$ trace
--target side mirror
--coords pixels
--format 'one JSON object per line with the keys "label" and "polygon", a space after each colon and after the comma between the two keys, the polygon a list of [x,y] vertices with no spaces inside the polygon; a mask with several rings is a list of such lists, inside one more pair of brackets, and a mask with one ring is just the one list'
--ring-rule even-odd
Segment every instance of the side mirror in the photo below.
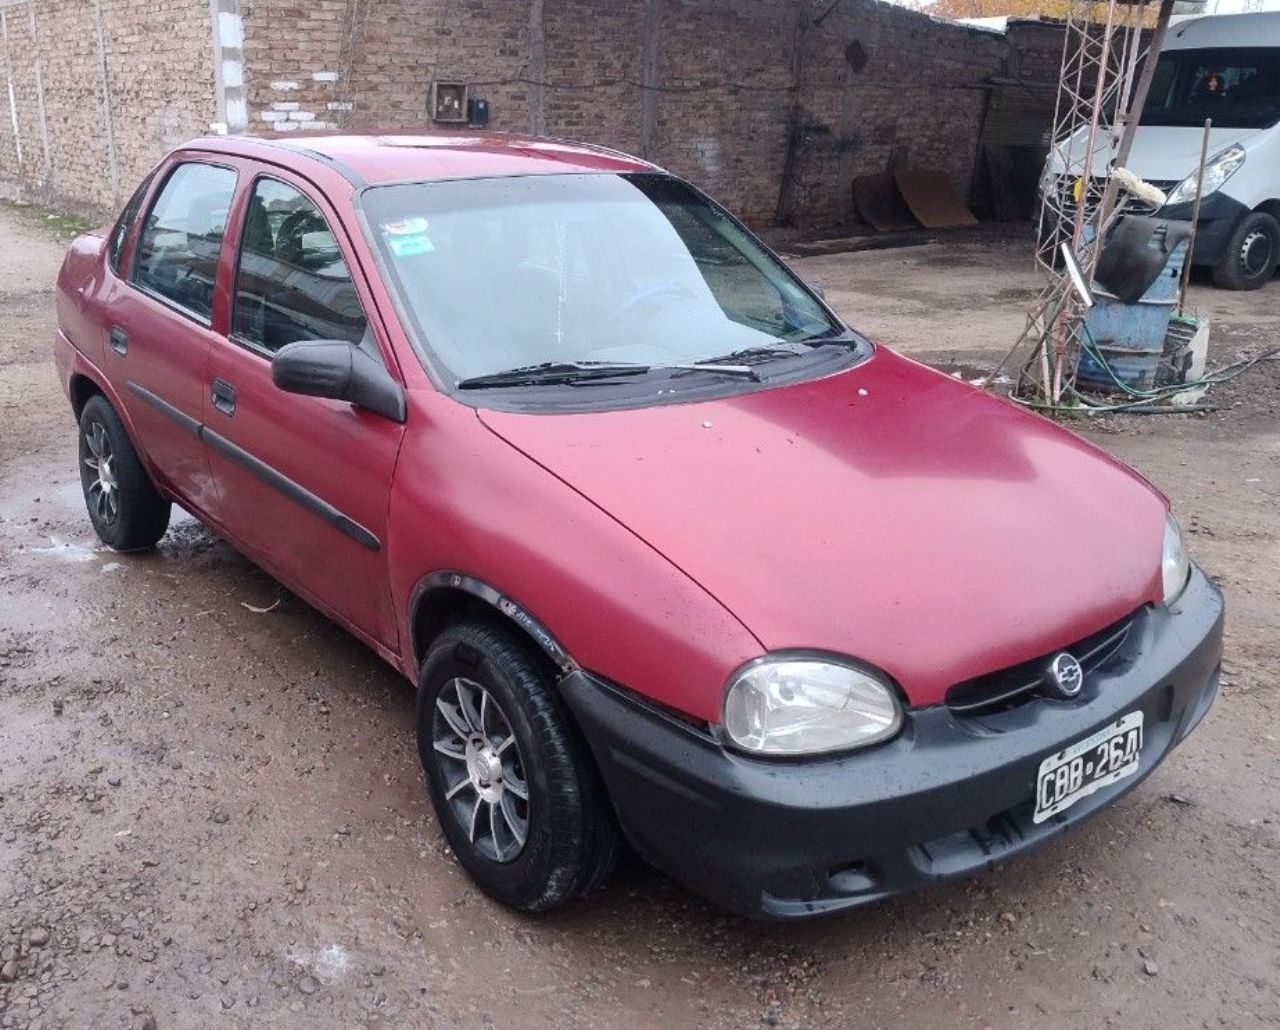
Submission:
{"label": "side mirror", "polygon": [[288,344],[275,353],[271,365],[273,382],[281,390],[292,393],[346,401],[400,423],[406,419],[406,404],[403,390],[381,363],[359,348],[345,341],[315,340]]}

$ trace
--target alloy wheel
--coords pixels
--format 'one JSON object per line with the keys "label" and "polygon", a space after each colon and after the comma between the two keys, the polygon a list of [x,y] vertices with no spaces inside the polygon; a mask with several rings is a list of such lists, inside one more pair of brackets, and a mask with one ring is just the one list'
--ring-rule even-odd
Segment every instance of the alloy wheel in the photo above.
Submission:
{"label": "alloy wheel", "polygon": [[114,523],[119,510],[119,486],[114,467],[114,458],[109,437],[104,426],[98,422],[91,422],[82,435],[81,461],[89,471],[86,491],[91,508],[104,524]]}
{"label": "alloy wheel", "polygon": [[432,722],[432,740],[437,772],[448,806],[477,850],[488,859],[501,863],[513,861],[523,850],[529,831],[529,790],[519,745],[504,712],[488,689],[469,679],[458,677],[447,682],[437,697]]}

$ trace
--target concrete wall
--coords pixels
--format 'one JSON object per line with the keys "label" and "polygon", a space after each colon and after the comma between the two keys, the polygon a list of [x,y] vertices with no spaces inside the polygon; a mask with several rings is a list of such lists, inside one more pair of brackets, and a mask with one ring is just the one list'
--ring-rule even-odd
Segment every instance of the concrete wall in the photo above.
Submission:
{"label": "concrete wall", "polygon": [[490,128],[564,135],[639,153],[693,180],[753,223],[823,224],[849,216],[851,178],[901,162],[943,168],[964,197],[974,181],[989,81],[1020,64],[1009,38],[926,17],[876,0],[148,0],[0,0],[7,37],[0,55],[0,90],[12,80],[18,133],[0,108],[0,184],[20,184],[29,196],[116,208],[142,174],[169,146],[221,123],[234,131],[296,131],[333,128],[431,128],[426,102],[432,80],[461,81],[492,104]]}

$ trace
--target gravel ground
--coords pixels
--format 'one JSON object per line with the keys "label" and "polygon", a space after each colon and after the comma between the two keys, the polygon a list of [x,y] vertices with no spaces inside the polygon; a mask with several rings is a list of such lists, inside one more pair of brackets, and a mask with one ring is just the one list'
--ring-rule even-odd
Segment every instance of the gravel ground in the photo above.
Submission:
{"label": "gravel ground", "polygon": [[[600,897],[540,920],[518,917],[477,894],[446,850],[423,791],[412,739],[412,693],[390,669],[189,518],[179,520],[154,555],[125,558],[99,548],[86,519],[75,474],[73,425],[47,350],[54,323],[51,290],[63,246],[10,211],[0,210],[0,1027],[59,1027],[750,1026],[958,1026],[1255,1027],[1280,1025],[1280,705],[1273,671],[1280,662],[1280,415],[1280,364],[1270,363],[1214,393],[1213,415],[1096,421],[1087,435],[1141,470],[1171,496],[1189,530],[1194,555],[1227,589],[1230,609],[1224,692],[1206,724],[1136,792],[1055,845],[986,875],[813,924],[780,926],[751,923],[718,911],[631,859]],[[807,258],[798,265],[857,326],[890,344],[966,373],[993,365],[1016,334],[1035,285],[1021,234],[981,233],[929,247]],[[1217,362],[1276,343],[1280,284],[1246,297],[1197,288],[1192,300],[1214,312]]]}

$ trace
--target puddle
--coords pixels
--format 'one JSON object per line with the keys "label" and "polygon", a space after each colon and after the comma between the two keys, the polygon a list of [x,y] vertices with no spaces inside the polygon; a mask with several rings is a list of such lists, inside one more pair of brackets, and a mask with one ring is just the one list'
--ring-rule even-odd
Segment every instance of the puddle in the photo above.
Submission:
{"label": "puddle", "polygon": [[97,560],[96,549],[81,544],[63,540],[54,535],[49,546],[29,548],[28,553],[50,556],[56,560],[71,563],[83,563]]}
{"label": "puddle", "polygon": [[[985,369],[975,365],[965,364],[941,363],[935,367],[954,378],[978,387],[988,387],[992,369]],[[1008,373],[1002,372],[995,376],[993,385],[998,388],[1012,386],[1015,380]]]}

